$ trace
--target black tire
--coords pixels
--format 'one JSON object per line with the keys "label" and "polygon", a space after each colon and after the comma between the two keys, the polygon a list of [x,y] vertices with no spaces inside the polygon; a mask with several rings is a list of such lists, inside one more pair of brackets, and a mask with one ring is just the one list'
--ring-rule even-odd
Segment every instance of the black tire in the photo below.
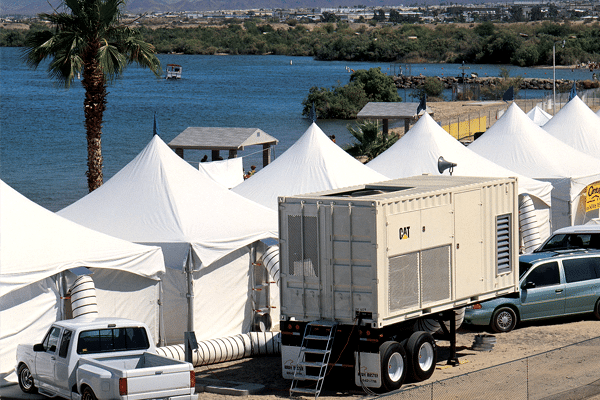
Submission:
{"label": "black tire", "polygon": [[97,399],[93,391],[90,387],[85,387],[85,389],[83,391],[81,399],[84,400],[97,400]]}
{"label": "black tire", "polygon": [[597,300],[594,310],[594,314],[595,318],[600,320],[600,299]]}
{"label": "black tire", "polygon": [[38,391],[37,387],[35,386],[33,377],[29,368],[26,364],[20,364],[17,371],[18,377],[18,381],[20,388],[24,393],[33,394],[37,393]]}
{"label": "black tire", "polygon": [[393,341],[387,341],[381,345],[379,349],[381,364],[381,373],[382,389],[388,391],[392,391],[400,388],[405,380],[407,372],[407,358],[405,350],[400,343]]}
{"label": "black tire", "polygon": [[517,321],[517,316],[515,312],[512,308],[508,307],[501,307],[494,312],[492,318],[490,325],[491,328],[494,332],[501,333],[509,332],[515,328]]}
{"label": "black tire", "polygon": [[420,331],[422,332],[416,332],[411,335],[406,345],[406,350],[408,361],[409,369],[412,379],[416,382],[420,382],[429,379],[433,374],[435,370],[437,361],[437,352],[435,340],[429,332]]}

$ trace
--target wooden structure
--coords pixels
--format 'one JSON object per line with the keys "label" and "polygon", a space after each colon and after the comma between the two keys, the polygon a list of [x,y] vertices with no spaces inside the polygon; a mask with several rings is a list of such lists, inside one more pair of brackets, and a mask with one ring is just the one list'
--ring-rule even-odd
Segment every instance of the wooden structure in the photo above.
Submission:
{"label": "wooden structure", "polygon": [[220,159],[220,151],[225,150],[229,151],[228,158],[237,158],[237,152],[243,150],[247,146],[258,145],[262,145],[263,151],[263,167],[269,164],[271,160],[271,146],[277,144],[278,140],[258,128],[235,128],[213,127],[189,127],[167,144],[183,159],[184,153],[184,149],[205,150],[211,150],[211,160],[215,161]]}
{"label": "wooden structure", "polygon": [[[405,129],[405,133],[409,130],[410,124],[416,122],[418,116],[417,109],[420,103],[416,102],[368,102],[357,115],[357,119],[379,119],[383,120],[383,132],[384,136],[388,136],[389,126],[389,120],[404,120]],[[428,106],[425,111],[421,111],[421,113],[426,112],[433,116],[433,112]]]}

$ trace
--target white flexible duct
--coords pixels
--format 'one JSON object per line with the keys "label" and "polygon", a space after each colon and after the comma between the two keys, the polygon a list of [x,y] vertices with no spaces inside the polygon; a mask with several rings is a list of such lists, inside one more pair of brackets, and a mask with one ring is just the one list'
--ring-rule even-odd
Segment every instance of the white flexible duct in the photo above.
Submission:
{"label": "white flexible duct", "polygon": [[71,305],[73,318],[89,318],[93,319],[98,317],[98,310],[95,287],[93,280],[89,275],[82,275],[75,280],[70,290],[71,294]]}
{"label": "white flexible duct", "polygon": [[[193,350],[192,355],[192,363],[195,367],[236,360],[248,357],[267,355],[275,355],[280,354],[280,341],[278,332],[252,332],[245,334],[240,334],[235,336],[223,338],[207,340],[198,342],[198,348]],[[158,354],[170,358],[178,360],[185,360],[185,348],[183,344],[160,347],[157,350]]]}
{"label": "white flexible duct", "polygon": [[518,196],[520,197],[519,208],[519,228],[523,254],[524,253],[529,253],[539,247],[542,243],[541,237],[539,231],[539,226],[533,201],[529,195],[525,194]]}
{"label": "white flexible duct", "polygon": [[[436,333],[441,330],[440,323],[436,320],[432,318],[419,318],[415,323],[413,330],[416,331],[424,331],[428,332],[432,334]],[[460,327],[464,320],[465,312],[465,308],[454,309],[455,319],[455,327],[458,328]],[[448,329],[450,329],[450,325],[449,321],[444,323]]]}
{"label": "white flexible duct", "polygon": [[262,257],[263,263],[269,274],[269,275],[277,285],[279,288],[280,282],[280,277],[279,254],[279,248],[276,244],[272,246],[268,247]]}

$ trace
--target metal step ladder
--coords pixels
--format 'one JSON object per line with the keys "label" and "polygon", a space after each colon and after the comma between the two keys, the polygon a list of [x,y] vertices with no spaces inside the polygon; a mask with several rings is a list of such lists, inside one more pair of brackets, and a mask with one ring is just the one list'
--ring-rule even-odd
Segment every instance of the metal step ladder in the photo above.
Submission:
{"label": "metal step ladder", "polygon": [[[337,325],[334,321],[315,321],[307,324],[305,330],[298,358],[294,372],[294,377],[290,389],[290,396],[297,394],[314,394],[315,400],[320,394],[326,374],[331,353]],[[300,377],[298,371],[299,369],[305,371],[305,375]],[[299,382],[303,382],[305,386],[298,386]]]}

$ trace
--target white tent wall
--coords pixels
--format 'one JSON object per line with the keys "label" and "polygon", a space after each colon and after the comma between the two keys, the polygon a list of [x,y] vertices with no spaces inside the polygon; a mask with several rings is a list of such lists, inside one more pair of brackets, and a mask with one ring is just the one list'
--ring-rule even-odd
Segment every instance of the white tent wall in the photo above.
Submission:
{"label": "white tent wall", "polygon": [[115,271],[96,268],[91,276],[94,282],[98,307],[98,317],[113,317],[126,318],[146,323],[149,328],[156,345],[160,339],[159,328],[159,306],[158,301],[160,294],[160,282],[123,271]]}
{"label": "white tent wall", "polygon": [[[194,330],[197,340],[203,340],[229,336],[250,331],[252,316],[252,309],[250,300],[251,286],[251,277],[250,270],[251,264],[249,247],[243,247],[207,267],[203,267],[193,272],[193,312]],[[183,333],[188,330],[187,326],[188,318],[188,303],[187,299],[188,285],[187,276],[184,270],[168,268],[162,282],[163,314],[165,318],[165,338],[168,345],[183,343],[184,337]]]}
{"label": "white tent wall", "polygon": [[17,382],[17,378],[15,372],[16,350],[19,343],[35,343],[41,340],[51,324],[56,321],[59,316],[59,304],[60,296],[57,282],[54,277],[49,277],[21,288],[4,296],[0,297],[0,387]]}
{"label": "white tent wall", "polygon": [[[553,231],[551,223],[551,212],[552,208],[549,208],[543,201],[533,195],[531,198],[533,202],[535,209],[534,213],[536,217],[540,236],[541,240],[544,241],[551,235]],[[554,199],[552,199],[552,205],[554,208]]]}
{"label": "white tent wall", "polygon": [[600,174],[577,178],[547,179],[554,187],[552,194],[552,229],[554,230],[568,226],[584,224],[593,219],[599,218],[600,209],[593,210],[586,213],[583,201],[583,192],[590,182],[600,183]]}

